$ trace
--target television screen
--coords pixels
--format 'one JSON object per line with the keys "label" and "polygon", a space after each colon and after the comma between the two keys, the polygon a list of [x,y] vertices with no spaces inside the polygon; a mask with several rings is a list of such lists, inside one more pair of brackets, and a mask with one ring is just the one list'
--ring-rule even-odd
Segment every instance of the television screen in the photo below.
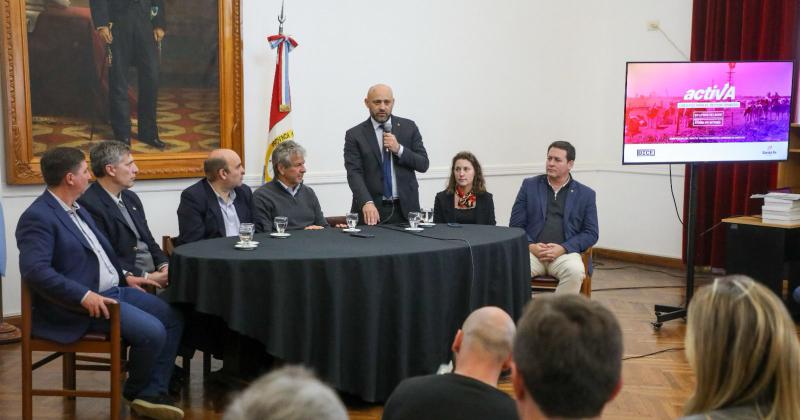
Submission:
{"label": "television screen", "polygon": [[627,67],[624,127],[623,164],[679,163],[737,161],[774,161],[787,159],[793,86],[793,61],[750,61],[746,62],[628,62]]}

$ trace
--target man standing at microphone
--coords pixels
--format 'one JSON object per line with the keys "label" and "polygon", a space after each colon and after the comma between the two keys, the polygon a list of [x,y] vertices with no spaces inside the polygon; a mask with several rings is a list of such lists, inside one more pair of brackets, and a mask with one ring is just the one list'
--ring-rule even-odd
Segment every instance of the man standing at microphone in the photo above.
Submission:
{"label": "man standing at microphone", "polygon": [[345,136],[344,159],[348,182],[353,195],[351,211],[360,213],[362,223],[373,225],[379,223],[399,223],[406,221],[408,212],[419,211],[418,183],[414,171],[426,172],[429,166],[429,160],[419,130],[414,121],[392,115],[394,101],[393,92],[388,85],[378,84],[370,88],[364,101],[370,113],[370,118],[347,131]]}

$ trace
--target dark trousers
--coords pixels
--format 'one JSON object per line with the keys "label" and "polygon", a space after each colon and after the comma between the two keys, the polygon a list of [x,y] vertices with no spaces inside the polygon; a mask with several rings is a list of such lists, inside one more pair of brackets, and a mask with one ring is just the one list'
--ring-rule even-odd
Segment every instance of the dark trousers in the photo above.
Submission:
{"label": "dark trousers", "polygon": [[[179,312],[157,296],[129,287],[113,287],[100,295],[117,300],[120,305],[121,336],[130,346],[128,367],[129,375],[122,393],[127,397],[150,396],[166,394],[183,328],[182,318]],[[90,327],[90,331],[109,332],[109,322],[105,318],[94,319]]]}
{"label": "dark trousers", "polygon": [[120,141],[129,141],[131,134],[130,105],[128,95],[128,71],[131,66],[136,66],[138,75],[138,139],[151,140],[158,137],[156,122],[156,104],[158,93],[159,54],[157,44],[154,39],[153,28],[148,12],[133,4],[114,22],[112,27],[113,41],[111,45],[112,55],[112,64],[109,70],[109,85],[110,119],[115,138]]}
{"label": "dark trousers", "polygon": [[407,222],[407,215],[403,214],[399,201],[395,200],[394,202],[382,202],[377,207],[380,217],[380,224],[399,224]]}

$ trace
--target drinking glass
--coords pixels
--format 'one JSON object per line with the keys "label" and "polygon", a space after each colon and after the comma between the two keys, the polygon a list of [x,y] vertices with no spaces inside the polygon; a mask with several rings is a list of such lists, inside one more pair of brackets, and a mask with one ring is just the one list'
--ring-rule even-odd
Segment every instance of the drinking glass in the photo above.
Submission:
{"label": "drinking glass", "polygon": [[358,222],[358,217],[359,217],[358,213],[350,212],[346,214],[346,223],[347,225],[349,230],[354,230]]}
{"label": "drinking glass", "polygon": [[421,217],[419,212],[409,212],[408,216],[409,224],[412,230],[413,229],[417,229]]}
{"label": "drinking glass", "polygon": [[421,208],[422,216],[422,222],[428,224],[432,224],[433,220],[433,209],[429,208],[423,208],[422,210]]}
{"label": "drinking glass", "polygon": [[288,217],[284,216],[277,216],[278,217],[275,217],[273,223],[274,221],[275,228],[278,234],[283,234],[287,226],[288,222]]}
{"label": "drinking glass", "polygon": [[240,243],[246,245],[250,245],[253,238],[254,230],[254,223],[241,223],[239,227],[239,235]]}

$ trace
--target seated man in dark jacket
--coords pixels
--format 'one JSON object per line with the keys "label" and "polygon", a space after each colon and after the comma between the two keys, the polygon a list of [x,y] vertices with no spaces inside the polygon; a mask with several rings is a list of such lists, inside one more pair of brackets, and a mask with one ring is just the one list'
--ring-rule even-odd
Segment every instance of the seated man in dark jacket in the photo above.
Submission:
{"label": "seated man in dark jacket", "polygon": [[567,141],[555,141],[547,149],[546,174],[524,179],[513,206],[509,226],[525,229],[529,244],[531,271],[532,276],[547,274],[552,275],[559,280],[555,293],[579,293],[585,274],[585,269],[580,253],[597,243],[599,233],[596,200],[594,190],[572,178],[570,173],[575,159],[575,148]]}
{"label": "seated man in dark jacket", "polygon": [[212,238],[233,236],[237,236],[240,223],[252,223],[252,190],[242,182],[245,171],[240,158],[235,151],[228,149],[218,149],[211,152],[204,164],[205,179],[199,181],[182,192],[178,209],[179,235],[175,241],[176,245]]}
{"label": "seated man in dark jacket", "polygon": [[148,278],[158,283],[160,287],[166,286],[168,275],[168,259],[154,239],[148,226],[143,206],[137,194],[128,189],[133,186],[138,170],[130,151],[130,147],[123,143],[115,141],[105,141],[93,147],[90,153],[91,167],[97,181],[88,188],[78,201],[92,216],[97,226],[110,241],[126,277],[133,276]]}

